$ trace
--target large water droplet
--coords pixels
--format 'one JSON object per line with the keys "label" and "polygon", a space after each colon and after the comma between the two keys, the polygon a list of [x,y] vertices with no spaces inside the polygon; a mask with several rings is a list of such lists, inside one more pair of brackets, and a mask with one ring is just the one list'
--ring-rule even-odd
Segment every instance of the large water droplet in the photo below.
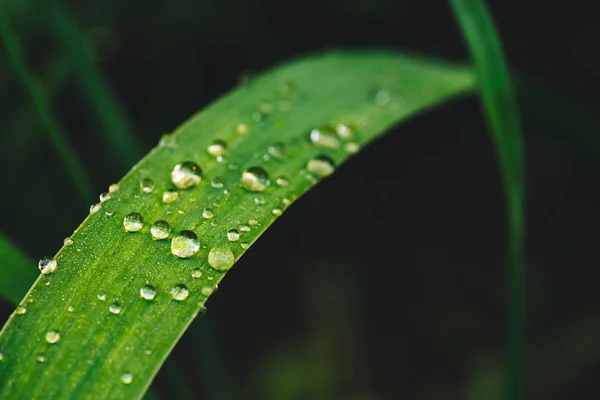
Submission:
{"label": "large water droplet", "polygon": [[135,232],[141,230],[143,226],[143,219],[142,215],[136,212],[133,212],[124,217],[123,224],[126,231],[131,232]]}
{"label": "large water droplet", "polygon": [[235,229],[232,229],[227,232],[227,237],[229,241],[236,241],[238,240],[240,236],[239,232]]}
{"label": "large water droplet", "polygon": [[189,291],[185,285],[181,284],[177,285],[171,289],[171,295],[174,300],[179,301],[183,301],[188,297],[189,293]]}
{"label": "large water droplet", "polygon": [[208,258],[208,262],[210,266],[216,270],[225,271],[229,270],[233,266],[234,262],[234,255],[231,250],[227,245],[219,245],[214,247],[209,251]]}
{"label": "large water droplet", "polygon": [[215,139],[209,146],[208,144],[207,150],[208,154],[215,158],[222,155],[226,152],[227,149],[227,145],[225,141],[219,139]]}
{"label": "large water droplet", "polygon": [[150,193],[155,189],[155,185],[153,180],[149,178],[145,178],[141,180],[140,181],[140,188],[142,192],[146,193]]}
{"label": "large water droplet", "polygon": [[250,168],[243,172],[240,181],[240,185],[248,191],[255,192],[261,192],[265,190],[270,184],[270,182],[268,174],[263,168],[255,166]]}
{"label": "large water droplet", "polygon": [[171,174],[172,181],[175,186],[180,189],[186,189],[198,185],[201,181],[201,170],[199,166],[195,163],[190,161],[185,161],[175,166],[172,171]]}
{"label": "large water droplet", "polygon": [[111,184],[108,189],[109,193],[113,193],[119,190],[119,184]]}
{"label": "large water droplet", "polygon": [[92,205],[90,208],[90,214],[93,214],[100,210],[102,206],[101,203],[99,203]]}
{"label": "large water droplet", "polygon": [[57,266],[57,261],[53,258],[48,257],[44,257],[38,262],[38,267],[41,273],[45,275],[45,274],[49,274],[54,272],[56,270]]}
{"label": "large water droplet", "polygon": [[125,373],[121,375],[120,380],[122,383],[127,385],[132,383],[133,379],[133,375],[130,373]]}
{"label": "large water droplet", "polygon": [[181,258],[187,258],[192,256],[198,252],[200,246],[200,242],[197,235],[193,232],[188,230],[183,230],[172,239],[171,246],[171,251],[174,256]]}
{"label": "large water droplet", "polygon": [[335,169],[334,161],[329,157],[324,155],[320,155],[313,159],[308,161],[306,166],[306,170],[310,173],[319,177],[325,177],[333,173]]}
{"label": "large water droplet", "polygon": [[274,158],[278,159],[282,159],[285,158],[286,152],[286,147],[284,143],[280,142],[277,142],[268,147],[268,154]]}
{"label": "large water droplet", "polygon": [[335,149],[339,148],[340,144],[335,132],[332,128],[325,127],[324,128],[314,129],[310,132],[310,139],[312,143],[321,147],[329,149]]}
{"label": "large water droplet", "polygon": [[120,304],[117,302],[113,302],[109,307],[109,311],[114,314],[120,314],[122,309],[121,308]]}
{"label": "large water droplet", "polygon": [[156,295],[156,291],[154,287],[150,285],[146,285],[140,289],[140,295],[143,299],[148,300],[150,301],[155,299]]}
{"label": "large water droplet", "polygon": [[202,213],[203,218],[208,219],[209,219],[213,218],[214,214],[213,210],[209,208],[205,208],[203,211],[203,215]]}
{"label": "large water droplet", "polygon": [[151,234],[154,240],[161,240],[165,239],[170,235],[171,231],[170,225],[167,222],[163,220],[159,220],[154,222],[151,226]]}
{"label": "large water droplet", "polygon": [[59,342],[61,337],[60,333],[56,331],[52,330],[53,331],[48,331],[45,336],[45,339],[47,343],[54,344]]}
{"label": "large water droplet", "polygon": [[15,311],[17,315],[22,315],[26,313],[27,311],[26,307],[21,305],[19,305],[16,309]]}
{"label": "large water droplet", "polygon": [[69,245],[73,244],[73,241],[71,237],[66,237],[63,242],[63,243],[65,246],[69,246]]}
{"label": "large water droplet", "polygon": [[178,192],[177,192],[173,190],[167,190],[163,192],[162,199],[163,203],[169,204],[177,200],[179,195]]}

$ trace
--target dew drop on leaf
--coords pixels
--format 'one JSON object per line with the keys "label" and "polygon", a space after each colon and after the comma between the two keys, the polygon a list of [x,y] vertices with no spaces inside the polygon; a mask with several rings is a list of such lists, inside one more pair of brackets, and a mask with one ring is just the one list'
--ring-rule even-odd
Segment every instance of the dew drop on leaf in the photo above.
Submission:
{"label": "dew drop on leaf", "polygon": [[354,142],[349,142],[344,145],[344,150],[349,153],[352,154],[356,153],[360,150],[360,146],[358,143]]}
{"label": "dew drop on leaf", "polygon": [[279,208],[274,208],[273,210],[272,208],[272,212],[275,216],[279,216],[282,215],[283,211]]}
{"label": "dew drop on leaf", "polygon": [[217,176],[211,180],[211,187],[216,188],[223,188],[224,184],[222,178]]}
{"label": "dew drop on leaf", "polygon": [[151,234],[154,240],[161,240],[166,239],[170,235],[171,231],[170,225],[166,221],[162,220],[159,220],[154,222],[151,226]]}
{"label": "dew drop on leaf", "polygon": [[248,134],[250,130],[247,124],[243,123],[239,123],[236,128],[237,132],[242,135]]}
{"label": "dew drop on leaf", "polygon": [[142,215],[136,212],[133,212],[124,217],[123,224],[126,231],[131,232],[135,232],[141,230],[143,226],[143,219]]}
{"label": "dew drop on leaf", "polygon": [[48,257],[44,257],[38,262],[38,267],[41,273],[45,275],[48,274],[52,273],[56,270],[57,266],[57,261],[53,258]]}
{"label": "dew drop on leaf", "polygon": [[189,293],[189,291],[185,285],[181,284],[177,285],[171,289],[171,295],[174,300],[179,301],[183,301],[188,297]]}
{"label": "dew drop on leaf", "polygon": [[212,209],[210,208],[205,208],[202,214],[203,218],[208,219],[209,219],[213,218],[214,214]]}
{"label": "dew drop on leaf", "polygon": [[140,180],[140,188],[143,193],[151,193],[155,189],[155,185],[153,180],[149,178],[145,178]]}
{"label": "dew drop on leaf", "polygon": [[15,313],[18,315],[22,315],[26,313],[27,311],[26,307],[21,305],[20,305],[16,308]]}
{"label": "dew drop on leaf", "polygon": [[122,383],[127,385],[132,383],[133,379],[133,375],[130,373],[125,373],[121,375],[120,380]]}
{"label": "dew drop on leaf", "polygon": [[108,192],[103,192],[105,193],[100,194],[99,199],[101,203],[106,201],[110,199],[111,196],[110,195]]}
{"label": "dew drop on leaf", "polygon": [[154,287],[150,285],[146,285],[140,289],[140,295],[143,299],[148,300],[150,301],[155,299],[156,295],[156,291]]}
{"label": "dew drop on leaf", "polygon": [[248,242],[241,242],[240,245],[241,248],[245,250],[249,248],[249,246],[250,246]]}
{"label": "dew drop on leaf", "polygon": [[310,173],[322,178],[328,176],[334,172],[335,168],[333,160],[329,157],[324,155],[320,155],[308,161],[306,165],[306,170]]}
{"label": "dew drop on leaf", "polygon": [[284,176],[280,176],[276,181],[277,185],[284,187],[288,185],[289,183],[288,179]]}
{"label": "dew drop on leaf", "polygon": [[248,232],[252,229],[247,225],[241,225],[239,228],[240,231],[244,232]]}
{"label": "dew drop on leaf", "polygon": [[225,141],[219,139],[215,139],[212,143],[207,146],[207,150],[208,154],[215,158],[219,156],[221,156],[225,153],[227,149],[227,145]]}
{"label": "dew drop on leaf", "polygon": [[214,289],[213,288],[209,286],[206,286],[201,289],[201,293],[205,296],[209,296],[213,293]]}
{"label": "dew drop on leaf", "polygon": [[253,192],[262,192],[270,185],[270,181],[268,173],[264,169],[260,167],[255,166],[249,168],[243,172],[240,181],[240,185],[248,191]]}
{"label": "dew drop on leaf", "polygon": [[201,170],[199,166],[195,163],[190,161],[186,161],[176,165],[173,169],[171,173],[171,178],[173,183],[177,188],[182,189],[186,189],[198,185],[201,181]]}
{"label": "dew drop on leaf", "polygon": [[268,147],[268,154],[274,158],[279,159],[284,159],[286,154],[286,147],[284,143],[280,142],[277,142]]}
{"label": "dew drop on leaf", "polygon": [[324,148],[333,150],[339,148],[340,144],[335,132],[333,129],[326,127],[323,128],[313,129],[310,133],[309,137],[311,142],[316,145]]}
{"label": "dew drop on leaf", "polygon": [[163,203],[169,204],[177,200],[179,195],[178,192],[177,192],[173,190],[167,190],[163,192],[162,199]]}
{"label": "dew drop on leaf", "polygon": [[48,331],[45,336],[45,340],[47,343],[54,344],[59,342],[61,337],[60,333],[56,331],[52,330],[53,331]]}
{"label": "dew drop on leaf", "polygon": [[390,93],[384,90],[380,90],[375,93],[375,101],[377,105],[385,105],[389,103],[391,99]]}
{"label": "dew drop on leaf", "polygon": [[200,246],[200,242],[197,235],[193,232],[188,230],[183,230],[172,239],[171,244],[171,250],[172,254],[179,258],[187,258],[192,256],[198,252]]}
{"label": "dew drop on leaf", "polygon": [[73,244],[73,241],[71,237],[66,237],[63,242],[64,245],[67,246]]}
{"label": "dew drop on leaf", "polygon": [[262,196],[256,196],[254,199],[255,204],[260,205],[264,205],[266,201],[264,197]]}
{"label": "dew drop on leaf", "polygon": [[47,360],[46,359],[45,355],[41,354],[39,356],[38,354],[37,360],[39,363],[43,363]]}
{"label": "dew drop on leaf", "polygon": [[192,277],[198,279],[196,278],[200,278],[202,275],[202,273],[200,269],[199,268],[195,268],[192,272]]}
{"label": "dew drop on leaf", "polygon": [[119,190],[120,186],[117,184],[111,184],[108,189],[109,193],[113,193]]}
{"label": "dew drop on leaf", "polygon": [[98,300],[103,301],[107,300],[106,299],[106,295],[104,294],[98,294],[97,296]]}
{"label": "dew drop on leaf", "polygon": [[109,306],[109,311],[113,314],[120,314],[122,310],[120,304],[117,302],[113,303]]}
{"label": "dew drop on leaf", "polygon": [[102,206],[101,207],[101,203],[99,203],[92,205],[90,208],[90,214],[93,214],[100,210]]}
{"label": "dew drop on leaf", "polygon": [[208,258],[208,262],[210,266],[216,270],[223,271],[227,271],[233,266],[234,262],[234,255],[231,250],[227,245],[219,245],[214,247],[209,251]]}
{"label": "dew drop on leaf", "polygon": [[229,241],[236,241],[238,240],[240,236],[239,232],[235,229],[232,229],[227,232],[227,237]]}
{"label": "dew drop on leaf", "polygon": [[351,138],[352,136],[352,130],[348,125],[341,123],[340,123],[335,126],[335,130],[338,136],[343,139],[346,140]]}

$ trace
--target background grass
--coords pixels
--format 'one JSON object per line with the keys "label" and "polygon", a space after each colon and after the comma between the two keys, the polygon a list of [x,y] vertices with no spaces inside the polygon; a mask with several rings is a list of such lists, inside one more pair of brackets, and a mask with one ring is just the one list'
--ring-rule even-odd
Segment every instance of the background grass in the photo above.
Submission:
{"label": "background grass", "polygon": [[[504,346],[505,296],[503,253],[505,246],[503,203],[494,157],[476,99],[447,106],[402,126],[342,168],[336,177],[304,198],[267,232],[211,302],[207,318],[214,322],[216,339],[224,345],[220,355],[236,390],[249,396],[278,398],[335,392],[347,397],[432,397],[461,398],[469,381],[498,360]],[[518,92],[524,112],[528,157],[529,334],[538,354],[547,361],[534,367],[539,376],[528,388],[536,398],[597,397],[596,373],[599,367],[593,339],[577,352],[570,351],[578,333],[596,332],[594,318],[596,307],[595,229],[599,221],[594,119],[584,110],[598,108],[598,55],[592,50],[598,39],[597,18],[587,1],[573,1],[568,7],[539,1],[522,3],[491,1],[490,6],[499,28],[510,63],[524,77],[546,87],[542,96],[538,90]],[[134,125],[133,132],[145,151],[185,118],[236,84],[239,76],[306,52],[341,46],[379,46],[416,51],[454,60],[466,60],[466,50],[449,9],[435,10],[418,1],[306,2],[289,9],[273,2],[179,2],[176,7],[117,1],[65,4],[83,35],[83,48],[105,75]],[[53,253],[86,214],[59,162],[50,154],[44,131],[36,124],[36,112],[12,74],[2,73],[0,157],[3,183],[11,195],[2,196],[0,205],[7,211],[0,227],[33,258]],[[127,171],[114,160],[95,110],[82,100],[81,89],[47,18],[29,1],[13,1],[8,7],[31,66],[44,83],[48,96],[78,153],[86,162],[96,194]],[[207,368],[189,354],[198,341],[190,332],[175,351],[175,359],[184,366],[181,373],[200,396],[210,387],[199,375]],[[373,248],[400,248],[384,281],[365,285],[370,270],[391,262],[388,254],[372,252]],[[550,367],[577,354],[569,379],[559,380]],[[337,230],[314,229],[310,239],[298,232],[298,225],[320,226],[327,219]],[[358,231],[369,233],[350,255],[342,252]],[[280,259],[293,252],[293,259],[282,269]],[[2,71],[9,71],[10,65],[2,52]],[[336,309],[338,293],[348,293]],[[157,391],[169,386],[159,377]],[[331,304],[328,319],[322,304]],[[346,355],[345,362],[336,364],[340,354]],[[240,300],[252,297],[252,307]],[[257,284],[269,289],[256,293]],[[542,10],[546,18],[532,18]],[[4,319],[13,310],[6,305]],[[316,305],[308,298],[322,298]]]}

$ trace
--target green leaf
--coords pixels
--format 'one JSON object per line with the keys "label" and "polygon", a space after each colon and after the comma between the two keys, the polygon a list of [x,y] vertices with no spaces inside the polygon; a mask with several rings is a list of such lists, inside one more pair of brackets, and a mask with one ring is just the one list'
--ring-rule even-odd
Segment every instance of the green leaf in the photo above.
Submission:
{"label": "green leaf", "polygon": [[[5,356],[0,365],[0,399],[36,399],[95,398],[128,399],[141,397],[158,369],[185,329],[203,308],[207,298],[227,272],[209,267],[211,249],[229,249],[237,261],[252,242],[295,200],[328,173],[328,159],[337,166],[393,125],[447,99],[472,91],[474,78],[468,69],[393,54],[372,52],[323,55],[305,59],[279,67],[227,95],[182,125],[130,171],[97,211],[85,220],[72,237],[73,243],[62,248],[56,256],[58,266],[55,272],[42,277],[27,296],[27,314],[12,316],[0,334],[0,351]],[[157,220],[167,220],[175,233],[189,229],[200,237],[201,249],[189,259],[176,258],[171,252],[171,240],[151,240],[150,225]],[[195,187],[177,190],[178,199],[168,205],[162,202],[163,192],[172,188],[171,173],[175,164],[191,160],[202,168],[202,181]],[[243,172],[252,167],[261,167],[268,173],[270,184],[264,191],[252,193],[239,185]],[[310,142],[309,135],[311,129],[328,127],[336,123],[348,124],[352,131],[340,129],[343,139],[325,130],[321,146]],[[144,227],[139,232],[125,232],[122,219],[133,211],[144,217]],[[221,162],[206,152],[216,139],[227,144]],[[185,285],[190,292],[186,299],[179,301],[173,299],[171,291],[179,285]],[[151,284],[157,292],[153,301],[140,298],[140,289]],[[140,190],[141,179],[152,179],[155,187],[149,194]],[[52,331],[61,333],[59,342],[49,344],[45,335]],[[246,187],[257,189],[267,181],[248,179]],[[239,240],[230,241],[227,234],[233,228],[239,232]]]}
{"label": "green leaf", "polygon": [[35,263],[28,258],[21,250],[6,237],[0,233],[0,259],[2,263],[0,267],[0,296],[10,302],[18,304],[26,294],[38,275]]}
{"label": "green leaf", "polygon": [[524,244],[525,228],[524,223],[525,187],[523,146],[515,98],[498,36],[491,17],[484,4],[479,0],[451,0],[453,8],[473,58],[484,108],[492,132],[503,180],[509,218],[509,254],[508,258],[509,316],[509,373],[505,397],[512,399],[521,398],[523,389],[523,360],[525,336],[525,280],[524,275],[525,263]]}

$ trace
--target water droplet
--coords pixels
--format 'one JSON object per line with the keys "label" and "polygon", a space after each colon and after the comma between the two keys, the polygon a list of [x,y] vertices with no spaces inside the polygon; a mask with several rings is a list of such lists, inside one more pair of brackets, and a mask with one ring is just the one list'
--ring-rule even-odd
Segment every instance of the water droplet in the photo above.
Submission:
{"label": "water droplet", "polygon": [[227,237],[229,241],[236,241],[238,240],[240,236],[239,232],[235,229],[232,229],[227,232]]}
{"label": "water droplet", "polygon": [[206,286],[201,289],[201,293],[205,296],[209,296],[213,293],[214,289],[213,288],[209,286]]}
{"label": "water droplet", "polygon": [[192,272],[192,277],[198,279],[196,278],[200,278],[202,275],[202,273],[200,269],[199,268],[195,268]]}
{"label": "water droplet", "polygon": [[185,285],[181,284],[177,285],[171,289],[171,295],[174,300],[179,301],[183,301],[188,297],[189,293],[189,291]]}
{"label": "water droplet", "polygon": [[162,199],[163,203],[169,204],[177,200],[179,195],[178,192],[177,192],[173,190],[167,190],[163,192]]}
{"label": "water droplet", "polygon": [[150,285],[146,285],[140,289],[140,295],[143,299],[148,300],[150,301],[155,299],[156,295],[156,291],[154,287]]}
{"label": "water droplet", "polygon": [[277,159],[281,159],[285,158],[286,152],[286,147],[284,143],[280,142],[277,142],[268,147],[268,154],[273,157]]}
{"label": "water droplet", "polygon": [[39,356],[38,354],[37,360],[39,363],[43,363],[47,360],[46,359],[45,355],[41,354]]}
{"label": "water droplet", "polygon": [[67,246],[73,244],[73,241],[71,237],[66,237],[63,242],[64,245]]}
{"label": "water droplet", "polygon": [[248,219],[248,224],[252,226],[254,226],[258,224],[258,221],[255,219],[250,219],[249,221]]}
{"label": "water droplet", "polygon": [[93,214],[100,210],[102,206],[101,207],[101,203],[99,203],[92,205],[90,208],[90,214]]}
{"label": "water droplet", "polygon": [[240,185],[248,191],[253,192],[260,192],[265,190],[270,184],[270,182],[268,174],[262,167],[251,167],[243,172],[240,181]]}
{"label": "water droplet", "polygon": [[263,113],[271,113],[273,110],[273,105],[270,101],[266,100],[263,100],[258,106],[258,110],[262,112]]}
{"label": "water droplet", "polygon": [[0,361],[1,363],[4,359],[4,356],[2,352],[0,352]]}
{"label": "water droplet", "polygon": [[329,149],[335,149],[339,148],[339,141],[334,130],[325,126],[324,128],[314,129],[310,132],[310,139],[312,143],[321,147]]}
{"label": "water droplet", "polygon": [[306,170],[310,173],[315,175],[319,177],[325,177],[333,173],[335,169],[334,163],[332,159],[327,156],[322,155],[310,160],[309,160],[306,166]]}
{"label": "water droplet", "polygon": [[147,355],[151,355],[152,354],[152,350],[151,349],[147,349],[143,352]]}
{"label": "water droplet", "polygon": [[52,330],[53,331],[48,331],[45,336],[45,339],[47,343],[54,344],[59,342],[61,337],[60,333]]}
{"label": "water droplet", "polygon": [[283,198],[282,201],[283,204],[287,206],[289,206],[291,204],[291,200],[287,198]]}
{"label": "water droplet", "polygon": [[55,259],[48,257],[44,257],[38,262],[38,267],[41,273],[45,275],[48,274],[52,273],[56,270],[57,266],[57,262]]}
{"label": "water droplet", "polygon": [[277,185],[284,187],[288,185],[289,183],[288,179],[284,176],[280,176],[276,181]]}
{"label": "water droplet", "polygon": [[170,225],[167,222],[163,220],[159,220],[154,222],[151,226],[151,234],[154,240],[161,240],[165,239],[170,235],[171,231]]}
{"label": "water droplet", "polygon": [[384,105],[389,103],[391,99],[390,93],[384,90],[380,90],[376,92],[375,97],[375,102],[379,105]]}
{"label": "water droplet", "polygon": [[113,193],[119,190],[120,187],[119,184],[111,184],[108,189],[109,193]]}
{"label": "water droplet", "polygon": [[183,230],[172,239],[171,246],[171,251],[174,256],[181,258],[187,258],[192,256],[198,252],[200,246],[200,242],[197,235],[193,232],[188,230]]}
{"label": "water droplet", "polygon": [[27,311],[26,307],[21,305],[19,305],[16,309],[15,311],[17,315],[22,315],[26,313]]}
{"label": "water droplet", "polygon": [[236,128],[237,132],[242,135],[249,133],[249,129],[250,130],[247,124],[243,123],[239,123]]}
{"label": "water droplet", "polygon": [[67,309],[67,311],[71,313],[75,311],[75,307],[73,306],[68,306]]}
{"label": "water droplet", "polygon": [[208,219],[209,219],[213,218],[214,214],[213,210],[209,208],[205,208],[203,211],[203,215],[202,213],[203,218]]}
{"label": "water droplet", "polygon": [[155,189],[155,185],[153,180],[149,178],[145,178],[140,180],[140,188],[143,193],[151,193]]}
{"label": "water droplet", "polygon": [[239,165],[236,163],[231,163],[228,165],[228,169],[231,170],[237,170],[239,169]]}
{"label": "water droplet", "polygon": [[352,137],[352,130],[349,125],[344,124],[340,123],[336,125],[335,129],[338,136],[343,139],[346,140]]}
{"label": "water droplet", "polygon": [[143,226],[143,219],[142,215],[136,212],[133,212],[124,217],[123,224],[126,231],[131,232],[135,232],[141,230]]}
{"label": "water droplet", "polygon": [[111,211],[105,211],[105,215],[109,217],[111,217],[114,213]]}
{"label": "water droplet", "polygon": [[127,385],[132,383],[133,379],[133,375],[130,373],[125,373],[121,375],[120,380],[122,383]]}
{"label": "water droplet", "polygon": [[349,142],[344,145],[344,150],[352,154],[356,153],[360,150],[360,146],[358,143],[354,142]]}
{"label": "water droplet", "polygon": [[190,161],[185,161],[175,166],[172,171],[171,174],[172,181],[175,186],[180,189],[186,189],[198,185],[201,181],[201,170],[199,166],[195,163]]}
{"label": "water droplet", "polygon": [[105,301],[106,299],[106,295],[104,294],[98,294],[97,297],[100,301]]}
{"label": "water droplet", "polygon": [[215,158],[222,155],[226,152],[227,148],[227,143],[224,141],[219,139],[215,139],[209,146],[208,144],[207,150],[208,154]]}
{"label": "water droplet", "polygon": [[114,314],[120,314],[121,312],[121,307],[119,303],[117,302],[113,302],[109,307],[109,311]]}
{"label": "water droplet", "polygon": [[111,196],[110,195],[108,192],[103,192],[105,193],[100,194],[99,199],[101,203],[106,201],[110,199]]}
{"label": "water droplet", "polygon": [[283,214],[282,213],[283,211],[279,208],[274,208],[273,210],[272,208],[272,212],[275,216],[279,216]]}
{"label": "water droplet", "polygon": [[245,250],[249,248],[249,246],[250,246],[248,242],[241,242],[240,245],[241,248]]}
{"label": "water droplet", "polygon": [[256,196],[254,199],[255,204],[260,205],[264,205],[266,201],[264,197],[262,196]]}
{"label": "water droplet", "polygon": [[234,262],[234,255],[231,250],[227,245],[220,245],[212,248],[208,255],[208,262],[210,266],[216,270],[225,271],[229,270],[233,266]]}
{"label": "water droplet", "polygon": [[245,225],[241,225],[239,229],[240,231],[244,232],[248,232],[252,229],[249,226]]}
{"label": "water droplet", "polygon": [[222,178],[220,177],[216,177],[211,180],[211,187],[216,188],[223,188],[224,184]]}
{"label": "water droplet", "polygon": [[212,220],[210,224],[213,228],[214,227],[218,226],[218,224],[217,220]]}

